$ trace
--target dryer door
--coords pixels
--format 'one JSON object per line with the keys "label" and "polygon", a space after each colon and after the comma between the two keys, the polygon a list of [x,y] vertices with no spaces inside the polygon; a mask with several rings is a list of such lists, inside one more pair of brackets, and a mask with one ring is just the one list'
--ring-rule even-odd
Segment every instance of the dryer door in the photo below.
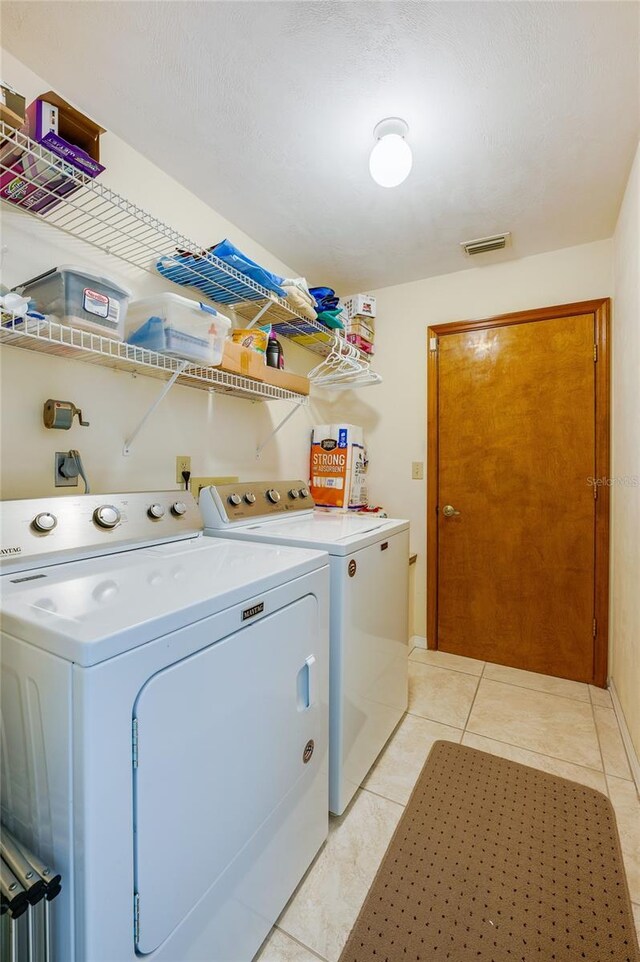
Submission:
{"label": "dryer door", "polygon": [[[313,649],[317,642],[317,600],[309,595],[154,675],[140,692],[136,704],[138,760],[134,774],[135,884],[139,900],[138,952],[147,954],[158,948],[219,879],[257,831],[299,782],[311,776],[323,753],[320,749],[309,765],[302,760],[308,739],[324,740],[325,709],[316,705]],[[287,837],[280,865],[271,866],[271,877],[287,871],[287,847],[295,847]],[[233,867],[218,889],[228,894],[239,883]],[[203,631],[204,621],[184,631]],[[319,803],[319,811],[326,810],[326,793]],[[230,913],[216,902],[223,919]]]}

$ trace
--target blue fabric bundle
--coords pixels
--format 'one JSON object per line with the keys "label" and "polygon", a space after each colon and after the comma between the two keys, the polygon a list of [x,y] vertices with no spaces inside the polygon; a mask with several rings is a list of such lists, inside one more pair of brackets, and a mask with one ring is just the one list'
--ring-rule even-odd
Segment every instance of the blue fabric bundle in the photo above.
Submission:
{"label": "blue fabric bundle", "polygon": [[309,291],[316,303],[316,309],[319,314],[325,311],[334,309],[338,307],[339,299],[336,295],[333,289],[326,287],[312,287]]}
{"label": "blue fabric bundle", "polygon": [[[231,276],[209,259],[183,251],[177,251],[174,255],[161,257],[155,266],[159,273],[176,283],[186,286],[196,287],[209,297],[219,303],[229,304],[261,299],[264,295],[245,284],[243,281]],[[226,239],[207,251],[224,264],[236,270],[241,274],[281,297],[285,297],[286,293],[281,286],[283,279],[256,264]]]}
{"label": "blue fabric bundle", "polygon": [[284,278],[274,274],[259,265],[238,249],[227,239],[212,247],[211,253],[232,267],[254,280],[258,283],[282,297],[286,297],[286,292],[282,288]]}

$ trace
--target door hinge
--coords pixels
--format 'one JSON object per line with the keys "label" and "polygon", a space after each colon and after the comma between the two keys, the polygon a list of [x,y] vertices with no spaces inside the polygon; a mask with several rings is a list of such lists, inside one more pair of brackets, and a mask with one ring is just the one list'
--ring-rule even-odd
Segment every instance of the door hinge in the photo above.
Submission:
{"label": "door hinge", "polygon": [[134,916],[133,920],[134,924],[134,942],[137,947],[139,942],[140,928],[140,899],[138,893],[134,893]]}
{"label": "door hinge", "polygon": [[594,484],[593,486],[594,496],[594,500],[597,499],[598,495],[598,488],[597,484]]}
{"label": "door hinge", "polygon": [[437,337],[430,337],[429,340],[429,352],[433,352],[437,351],[437,347],[438,341]]}
{"label": "door hinge", "polygon": [[132,765],[135,770],[138,766],[138,721],[136,717],[132,721]]}
{"label": "door hinge", "polygon": [[593,356],[594,362],[598,362],[598,345],[594,343]]}
{"label": "door hinge", "polygon": [[593,637],[594,639],[597,635],[597,619],[593,618],[592,631]]}

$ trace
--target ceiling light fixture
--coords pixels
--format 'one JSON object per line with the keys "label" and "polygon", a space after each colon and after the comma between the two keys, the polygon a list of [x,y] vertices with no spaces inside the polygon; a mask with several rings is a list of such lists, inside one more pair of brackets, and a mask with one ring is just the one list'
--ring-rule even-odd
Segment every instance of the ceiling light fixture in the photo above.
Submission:
{"label": "ceiling light fixture", "polygon": [[376,125],[373,132],[376,142],[371,152],[369,163],[370,172],[374,181],[381,186],[390,188],[400,185],[408,176],[412,167],[412,151],[406,140],[409,128],[406,122],[399,118],[386,118]]}

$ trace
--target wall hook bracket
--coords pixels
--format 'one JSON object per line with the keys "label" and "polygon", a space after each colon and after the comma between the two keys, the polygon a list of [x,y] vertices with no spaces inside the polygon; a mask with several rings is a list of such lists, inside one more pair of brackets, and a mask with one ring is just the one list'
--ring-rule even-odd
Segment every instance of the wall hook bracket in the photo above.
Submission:
{"label": "wall hook bracket", "polygon": [[123,456],[129,456],[134,442],[139,433],[147,421],[155,411],[161,402],[169,392],[178,378],[190,363],[187,359],[179,362],[178,367],[164,385],[158,396],[150,406],[145,413],[134,430],[124,442],[123,451]]}

